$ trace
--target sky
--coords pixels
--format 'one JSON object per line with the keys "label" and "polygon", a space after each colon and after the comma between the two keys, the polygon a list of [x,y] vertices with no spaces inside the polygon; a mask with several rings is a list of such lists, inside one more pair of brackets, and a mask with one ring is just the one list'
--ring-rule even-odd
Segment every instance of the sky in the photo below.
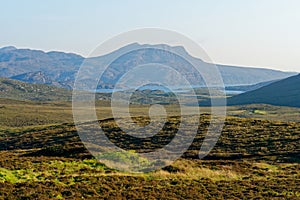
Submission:
{"label": "sky", "polygon": [[121,33],[135,29],[150,27],[172,30],[187,36],[201,46],[214,63],[244,66],[260,67],[300,72],[300,0],[250,0],[246,1],[236,0],[150,0],[47,0],[43,1],[37,0],[20,1],[16,0],[0,0],[1,4],[0,11],[0,47],[12,45],[21,48],[40,49],[46,51],[56,50],[75,53],[86,56],[101,43]]}

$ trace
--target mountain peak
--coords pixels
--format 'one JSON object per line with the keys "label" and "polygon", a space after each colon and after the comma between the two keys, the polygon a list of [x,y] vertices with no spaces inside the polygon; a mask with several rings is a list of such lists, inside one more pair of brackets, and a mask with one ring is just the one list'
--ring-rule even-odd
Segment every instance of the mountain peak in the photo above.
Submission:
{"label": "mountain peak", "polygon": [[168,44],[141,44],[137,42],[133,43],[132,43],[120,48],[119,50],[126,50],[142,48],[155,48],[160,49],[173,51],[181,54],[188,55],[189,55],[184,46],[172,46]]}

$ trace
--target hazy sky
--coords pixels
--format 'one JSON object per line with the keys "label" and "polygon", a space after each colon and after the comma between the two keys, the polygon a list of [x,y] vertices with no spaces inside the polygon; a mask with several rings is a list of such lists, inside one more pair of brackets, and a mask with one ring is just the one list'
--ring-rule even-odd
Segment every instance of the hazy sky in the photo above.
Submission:
{"label": "hazy sky", "polygon": [[28,0],[24,1],[12,0],[0,0],[1,4],[0,11],[0,46],[13,45],[17,47],[26,47],[48,51],[57,50],[77,53],[86,56],[99,44],[117,34],[134,29],[148,27],[164,28],[176,31],[189,37],[203,47],[212,60],[216,63],[272,68],[290,71],[300,71],[300,0],[250,0],[246,1],[236,0],[144,0],[63,0]]}

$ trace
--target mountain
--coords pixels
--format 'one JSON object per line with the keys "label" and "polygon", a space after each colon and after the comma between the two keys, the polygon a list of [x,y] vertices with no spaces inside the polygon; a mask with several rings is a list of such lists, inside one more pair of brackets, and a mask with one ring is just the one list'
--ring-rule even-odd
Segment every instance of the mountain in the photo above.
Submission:
{"label": "mountain", "polygon": [[71,80],[66,80],[58,82],[54,80],[53,79],[50,75],[46,75],[45,73],[41,71],[36,71],[38,72],[30,72],[10,77],[11,79],[18,80],[24,82],[35,84],[43,84],[50,85],[58,87],[66,88],[71,89],[73,84],[73,81]]}
{"label": "mountain", "polygon": [[290,72],[284,72],[277,70],[267,69],[263,68],[243,67],[229,66],[221,65],[217,65],[218,68],[223,77],[224,83],[226,86],[249,85],[254,85],[263,82],[268,82],[273,80],[277,80],[286,78],[290,76],[296,75],[298,73]]}
{"label": "mountain", "polygon": [[227,100],[228,105],[232,105],[253,104],[260,103],[267,104],[283,106],[300,107],[300,74],[287,78],[270,84],[253,91],[248,92],[238,95],[232,97]]}
{"label": "mountain", "polygon": [[[75,54],[70,53],[58,52],[53,51],[48,53],[38,50],[22,49],[18,49],[14,47],[5,47],[0,49],[0,77],[12,78],[14,79],[31,83],[42,83],[41,80],[43,79],[48,80],[44,84],[54,85],[58,85],[62,87],[70,88],[69,84],[72,86],[76,72],[79,68],[84,59],[83,57]],[[39,81],[36,80],[37,76],[40,76]],[[45,76],[44,78],[41,76]]]}
{"label": "mountain", "polygon": [[52,86],[45,85],[39,84],[31,84],[18,81],[5,78],[0,78],[0,98],[12,99],[21,100],[26,100],[47,101],[60,101],[71,100],[72,91],[61,88],[59,88]]}
{"label": "mountain", "polygon": [[[6,47],[0,49],[0,77],[4,77],[30,83],[37,83],[50,85],[72,89],[76,74],[84,60],[91,70],[87,72],[87,83],[89,80],[89,75],[93,76],[93,69],[103,67],[106,62],[116,55],[126,51],[139,48],[144,48],[134,51],[132,51],[122,56],[113,62],[108,70],[104,74],[99,84],[98,88],[112,88],[116,82],[124,73],[135,65],[144,64],[154,61],[169,66],[176,66],[179,73],[184,74],[194,83],[198,85],[203,85],[204,83],[201,77],[197,77],[191,66],[185,61],[163,50],[171,49],[187,56],[200,66],[209,70],[209,64],[204,62],[200,59],[192,57],[186,52],[184,48],[180,46],[172,47],[162,44],[156,45],[152,45],[133,43],[108,54],[101,56],[90,58],[86,58],[72,53],[56,52],[57,51],[46,52],[38,50],[22,49],[18,49],[12,46]],[[286,78],[296,74],[292,72],[285,72],[274,70],[257,68],[237,67],[233,66],[217,65],[223,78],[224,84],[227,86],[245,85],[256,84],[260,82],[269,81]],[[160,76],[161,80],[173,80],[174,74],[170,73],[163,69],[159,69],[161,70]]]}
{"label": "mountain", "polygon": [[43,73],[45,72],[39,71],[37,72],[30,72],[14,76],[10,77],[13,79],[18,80],[23,80],[21,81],[37,84],[52,84],[51,78],[48,76]]}

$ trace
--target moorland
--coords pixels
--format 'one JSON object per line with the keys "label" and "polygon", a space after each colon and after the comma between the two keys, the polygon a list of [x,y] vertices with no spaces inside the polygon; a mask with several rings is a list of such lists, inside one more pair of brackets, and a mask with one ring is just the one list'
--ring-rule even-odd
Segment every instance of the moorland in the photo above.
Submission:
{"label": "moorland", "polygon": [[[0,199],[93,199],[97,198],[106,199],[247,199],[300,199],[300,172],[300,135],[299,108],[255,104],[249,105],[228,107],[228,113],[222,134],[213,150],[203,159],[198,159],[198,153],[210,119],[209,108],[202,108],[203,112],[199,119],[200,123],[197,134],[191,146],[181,157],[172,164],[161,169],[147,173],[131,173],[119,171],[110,168],[95,159],[81,142],[73,122],[71,106],[71,102],[65,101],[21,101],[1,98],[0,103],[0,186]],[[102,105],[96,111],[102,113],[98,116],[107,116],[107,118],[99,118],[99,126],[106,126],[106,134],[117,143],[122,146],[121,139],[124,134],[115,127],[114,121],[110,115],[110,104],[103,102],[97,102]],[[132,105],[131,110],[140,114],[139,123],[147,123],[148,118],[142,115],[147,112],[141,105]],[[158,148],[149,141],[137,144],[133,142],[127,146],[129,150],[135,150],[144,144],[143,148]],[[158,139],[168,139],[170,133],[162,131]],[[176,127],[176,118],[175,114],[169,124],[170,128]]]}

